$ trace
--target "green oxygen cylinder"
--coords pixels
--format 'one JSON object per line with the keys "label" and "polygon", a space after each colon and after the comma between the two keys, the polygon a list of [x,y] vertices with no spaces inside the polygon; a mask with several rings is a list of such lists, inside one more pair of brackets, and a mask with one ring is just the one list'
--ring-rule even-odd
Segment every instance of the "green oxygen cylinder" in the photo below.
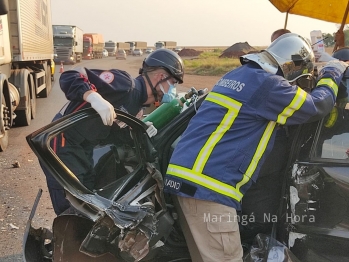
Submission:
{"label": "green oxygen cylinder", "polygon": [[152,122],[155,128],[160,129],[163,127],[172,120],[175,116],[179,115],[181,111],[186,100],[183,96],[179,99],[173,99],[172,101],[168,103],[164,103],[141,121],[146,122]]}

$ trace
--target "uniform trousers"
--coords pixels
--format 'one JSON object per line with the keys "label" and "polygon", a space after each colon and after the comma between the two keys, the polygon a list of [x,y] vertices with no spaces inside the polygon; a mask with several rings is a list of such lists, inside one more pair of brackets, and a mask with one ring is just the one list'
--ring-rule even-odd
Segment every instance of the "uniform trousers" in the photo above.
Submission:
{"label": "uniform trousers", "polygon": [[[178,202],[187,224],[190,230],[190,236],[188,231],[183,230],[189,249],[193,261],[216,262],[216,261],[225,262],[238,262],[242,261],[243,251],[241,244],[238,222],[239,220],[235,209],[218,203],[190,198],[181,197],[177,196]],[[196,246],[192,250],[191,245],[191,240],[194,240]],[[197,247],[197,253],[191,251]],[[196,256],[202,256],[199,258]]]}

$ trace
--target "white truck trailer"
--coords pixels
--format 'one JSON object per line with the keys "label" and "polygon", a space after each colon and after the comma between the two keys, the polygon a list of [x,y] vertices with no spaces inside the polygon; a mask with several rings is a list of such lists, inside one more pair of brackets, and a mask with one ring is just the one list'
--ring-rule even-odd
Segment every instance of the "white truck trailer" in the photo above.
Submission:
{"label": "white truck trailer", "polygon": [[9,137],[8,133],[10,128],[14,123],[17,126],[29,126],[32,119],[36,117],[36,97],[47,97],[51,90],[52,85],[51,78],[51,65],[53,58],[53,41],[50,0],[38,0],[34,1],[22,0],[0,0],[0,151],[4,151],[8,144]]}

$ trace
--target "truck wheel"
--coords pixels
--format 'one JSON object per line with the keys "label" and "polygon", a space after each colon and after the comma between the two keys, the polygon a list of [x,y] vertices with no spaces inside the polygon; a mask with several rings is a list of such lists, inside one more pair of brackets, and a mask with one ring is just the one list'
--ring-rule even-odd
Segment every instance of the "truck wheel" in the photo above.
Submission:
{"label": "truck wheel", "polygon": [[[16,114],[15,123],[16,126],[29,126],[32,118],[31,107],[31,102],[30,95],[26,95],[28,96],[25,96],[26,99],[25,104],[28,106],[24,109],[26,110],[16,110],[15,113]],[[25,81],[24,85],[25,85],[24,87],[26,91],[26,94],[30,94],[29,86],[28,81]]]}
{"label": "truck wheel", "polygon": [[33,76],[31,73],[28,78],[28,82],[31,92],[30,102],[31,110],[31,119],[34,119],[36,116],[36,89],[34,85]]}
{"label": "truck wheel", "polygon": [[2,120],[0,119],[1,123],[2,122],[0,126],[1,127],[3,128],[0,133],[0,152],[4,152],[8,145],[8,136],[9,136],[7,128],[5,126],[6,121],[8,121],[7,118],[9,118],[8,111],[7,107],[6,106],[5,100],[3,98],[2,103],[0,106],[0,112],[2,115]]}

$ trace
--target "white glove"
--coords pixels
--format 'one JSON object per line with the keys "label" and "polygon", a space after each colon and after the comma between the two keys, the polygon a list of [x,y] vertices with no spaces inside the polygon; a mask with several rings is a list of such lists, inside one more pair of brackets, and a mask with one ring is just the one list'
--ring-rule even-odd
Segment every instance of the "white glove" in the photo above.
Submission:
{"label": "white glove", "polygon": [[147,121],[147,122],[144,123],[148,126],[148,127],[146,131],[148,135],[150,138],[156,135],[157,134],[157,130],[154,126],[152,122]]}
{"label": "white glove", "polygon": [[346,63],[342,61],[336,60],[332,60],[328,62],[327,62],[323,69],[325,69],[327,67],[337,68],[341,73],[342,74],[343,74],[345,70],[346,70],[349,65]]}
{"label": "white glove", "polygon": [[110,126],[112,125],[115,118],[116,118],[116,114],[114,110],[114,107],[107,101],[98,93],[97,92],[93,92],[86,97],[86,101],[90,103],[92,108],[93,108],[97,111],[100,116],[102,120],[104,125],[108,125]]}

